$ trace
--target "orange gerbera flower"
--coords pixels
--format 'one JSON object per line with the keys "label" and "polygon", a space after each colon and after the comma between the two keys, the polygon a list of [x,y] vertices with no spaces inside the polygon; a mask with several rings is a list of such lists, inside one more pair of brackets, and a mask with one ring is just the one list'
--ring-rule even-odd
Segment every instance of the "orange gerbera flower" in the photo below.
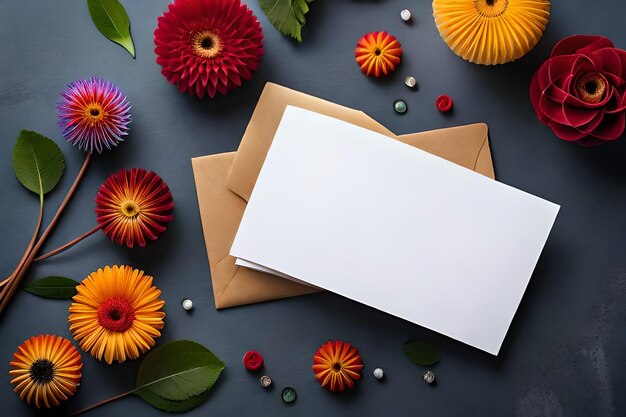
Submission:
{"label": "orange gerbera flower", "polygon": [[402,50],[401,45],[394,36],[384,32],[370,32],[362,37],[358,42],[355,51],[355,55],[356,61],[365,75],[378,77],[392,73],[401,62]]}
{"label": "orange gerbera flower", "polygon": [[357,349],[346,342],[336,340],[327,342],[318,349],[313,358],[314,363],[312,368],[316,378],[324,388],[334,391],[343,391],[347,388],[352,388],[355,382],[361,379],[361,371],[363,367],[362,361]]}
{"label": "orange gerbera flower", "polygon": [[14,386],[14,391],[19,394],[20,398],[30,404],[34,404],[38,408],[50,408],[58,406],[61,402],[66,400],[76,392],[82,376],[82,361],[79,353],[69,340],[59,336],[47,335],[40,335],[31,338],[18,347],[9,366],[13,368],[8,372],[14,378],[10,381]]}
{"label": "orange gerbera flower", "polygon": [[78,295],[74,296],[69,311],[70,330],[82,349],[99,360],[103,358],[109,365],[115,360],[120,363],[128,359],[135,359],[155,345],[155,339],[161,335],[160,331],[164,326],[165,313],[161,310],[165,303],[159,298],[161,291],[152,285],[153,279],[142,271],[126,266],[106,267],[92,273],[77,286]]}

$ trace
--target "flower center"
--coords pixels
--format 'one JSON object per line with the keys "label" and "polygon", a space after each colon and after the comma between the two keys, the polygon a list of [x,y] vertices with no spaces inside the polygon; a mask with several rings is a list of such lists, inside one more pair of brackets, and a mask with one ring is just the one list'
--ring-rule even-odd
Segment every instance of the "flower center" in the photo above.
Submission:
{"label": "flower center", "polygon": [[55,369],[53,364],[50,360],[46,359],[38,359],[32,363],[29,371],[31,379],[37,384],[45,384],[50,382],[54,379],[55,373]]}
{"label": "flower center", "polygon": [[376,48],[376,50],[374,52],[376,56],[382,55],[381,54],[382,52],[380,48]]}
{"label": "flower center", "polygon": [[214,32],[207,30],[203,30],[193,34],[191,42],[193,52],[198,56],[202,58],[209,59],[218,55],[222,49],[222,42],[218,35]]}
{"label": "flower center", "polygon": [[130,328],[135,319],[135,312],[129,301],[123,298],[111,298],[100,304],[97,312],[99,324],[105,329],[116,332],[123,332]]}
{"label": "flower center", "polygon": [[506,10],[508,6],[508,0],[474,0],[474,6],[475,8],[481,16],[489,18],[497,17],[503,14]]}
{"label": "flower center", "polygon": [[579,97],[583,102],[594,104],[601,102],[604,98],[607,88],[607,83],[605,78],[600,73],[588,73],[581,76],[576,83],[576,89]]}
{"label": "flower center", "polygon": [[134,217],[138,215],[140,211],[139,208],[135,202],[131,201],[125,201],[121,206],[121,211],[124,216],[129,217]]}
{"label": "flower center", "polygon": [[86,106],[84,111],[84,115],[85,119],[89,122],[92,127],[97,123],[99,123],[103,119],[105,115],[103,110],[101,106],[97,103],[93,103]]}
{"label": "flower center", "polygon": [[337,362],[332,365],[332,369],[337,372],[341,371],[342,369],[342,367],[340,363]]}

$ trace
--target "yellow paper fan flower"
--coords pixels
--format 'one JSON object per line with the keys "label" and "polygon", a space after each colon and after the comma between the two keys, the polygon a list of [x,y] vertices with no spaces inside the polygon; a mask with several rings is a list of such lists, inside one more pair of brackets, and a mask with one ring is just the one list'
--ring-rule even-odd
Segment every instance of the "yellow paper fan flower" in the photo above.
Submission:
{"label": "yellow paper fan flower", "polygon": [[440,35],[454,53],[473,63],[488,65],[502,64],[513,61],[523,56],[536,46],[542,36],[550,15],[550,0],[433,0],[433,15]]}
{"label": "yellow paper fan flower", "polygon": [[69,311],[70,330],[82,349],[98,359],[111,364],[114,360],[121,363],[128,359],[135,359],[155,345],[155,339],[161,335],[160,331],[164,326],[165,313],[161,310],[165,303],[159,298],[161,291],[152,284],[153,279],[142,271],[133,269],[129,266],[109,266],[92,273],[77,286],[78,295],[74,296]]}
{"label": "yellow paper fan flower", "polygon": [[14,386],[14,391],[19,394],[20,398],[29,404],[33,404],[38,408],[50,408],[59,406],[61,402],[66,400],[75,393],[80,384],[82,364],[81,358],[79,353],[69,340],[59,336],[49,335],[39,335],[24,342],[13,355],[13,359],[10,363],[11,369],[9,373],[12,378],[11,382]]}

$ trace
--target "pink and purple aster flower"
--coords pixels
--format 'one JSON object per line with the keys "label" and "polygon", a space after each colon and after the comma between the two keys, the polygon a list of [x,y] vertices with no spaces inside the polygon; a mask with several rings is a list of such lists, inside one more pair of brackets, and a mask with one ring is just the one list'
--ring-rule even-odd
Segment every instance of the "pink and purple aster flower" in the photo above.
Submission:
{"label": "pink and purple aster flower", "polygon": [[119,88],[109,81],[96,77],[92,77],[88,79],[79,79],[68,85],[66,89],[61,93],[61,101],[57,104],[58,118],[58,124],[66,140],[80,149],[90,153],[96,152],[101,153],[105,147],[109,150],[124,138],[128,133],[128,124],[132,121],[130,113],[131,106],[126,96]]}

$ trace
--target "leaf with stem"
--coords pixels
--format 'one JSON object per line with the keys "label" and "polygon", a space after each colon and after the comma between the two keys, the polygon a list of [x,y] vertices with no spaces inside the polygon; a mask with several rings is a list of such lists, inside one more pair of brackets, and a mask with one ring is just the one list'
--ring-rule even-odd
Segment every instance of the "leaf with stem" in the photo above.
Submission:
{"label": "leaf with stem", "polygon": [[33,131],[22,130],[18,136],[12,154],[12,164],[15,175],[22,185],[31,191],[40,196],[40,205],[43,206],[44,195],[53,189],[58,183],[63,173],[65,166],[64,156],[57,144],[45,136]]}
{"label": "leaf with stem", "polygon": [[76,286],[80,284],[76,281],[67,277],[57,276],[51,276],[43,278],[34,281],[25,286],[24,289],[31,294],[46,298],[61,299],[69,299],[77,294]]}
{"label": "leaf with stem", "polygon": [[305,14],[310,10],[308,4],[314,0],[259,0],[261,8],[275,28],[284,35],[289,36],[295,39],[299,42],[302,42],[301,31],[306,22]]}
{"label": "leaf with stem", "polygon": [[130,54],[135,59],[135,47],[130,32],[130,20],[126,11],[122,4],[117,0],[87,0],[88,9],[93,22],[98,30],[108,39],[124,47]]}

